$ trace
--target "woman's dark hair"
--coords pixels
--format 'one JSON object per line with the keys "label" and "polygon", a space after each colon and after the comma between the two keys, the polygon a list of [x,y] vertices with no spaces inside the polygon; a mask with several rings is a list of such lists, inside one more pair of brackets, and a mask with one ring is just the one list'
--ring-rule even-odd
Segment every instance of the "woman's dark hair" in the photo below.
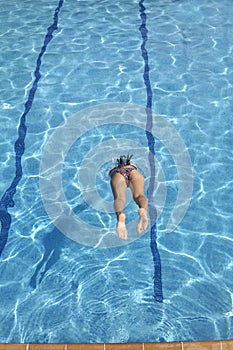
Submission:
{"label": "woman's dark hair", "polygon": [[118,165],[119,166],[121,166],[130,165],[131,157],[132,159],[133,155],[129,155],[129,153],[126,157],[125,155],[119,157],[119,159],[117,159]]}

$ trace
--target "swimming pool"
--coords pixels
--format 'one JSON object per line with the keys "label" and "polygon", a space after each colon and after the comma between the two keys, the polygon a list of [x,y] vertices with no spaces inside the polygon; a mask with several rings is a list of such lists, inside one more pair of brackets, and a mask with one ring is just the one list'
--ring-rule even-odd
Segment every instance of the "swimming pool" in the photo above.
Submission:
{"label": "swimming pool", "polygon": [[[216,1],[123,1],[55,1],[25,1],[0,1],[2,26],[1,75],[1,199],[1,287],[0,342],[32,342],[67,343],[172,341],[232,339],[232,257],[233,253],[231,192],[232,188],[232,91],[233,75],[232,42],[233,26],[231,21],[233,9],[230,0]],[[149,194],[158,212],[157,227],[123,245],[113,234],[115,222],[107,173],[112,165],[112,153],[121,149],[133,151],[136,162],[144,173]],[[193,184],[192,196],[186,212],[171,233],[165,232],[181,188],[190,169],[179,160],[188,160],[187,151],[192,165],[192,175],[186,183],[188,192]],[[75,232],[66,232],[67,224],[57,225],[56,214],[70,208],[71,217],[79,226]],[[136,220],[135,207],[129,196],[126,212],[130,224]],[[53,202],[63,203],[55,197],[63,187],[67,207],[52,207]],[[161,171],[156,175],[160,182],[159,189],[151,183],[153,166]],[[54,180],[51,164],[60,165],[60,176]],[[95,234],[88,236],[93,226],[99,236],[97,241],[91,241]],[[94,197],[88,197],[94,187],[87,184],[96,181]],[[70,144],[65,150],[57,147],[68,140]],[[14,144],[18,137],[16,164]],[[101,242],[105,242],[105,248],[99,246],[102,231]],[[150,115],[150,107],[154,110],[154,116]],[[151,157],[154,143],[155,156]]]}

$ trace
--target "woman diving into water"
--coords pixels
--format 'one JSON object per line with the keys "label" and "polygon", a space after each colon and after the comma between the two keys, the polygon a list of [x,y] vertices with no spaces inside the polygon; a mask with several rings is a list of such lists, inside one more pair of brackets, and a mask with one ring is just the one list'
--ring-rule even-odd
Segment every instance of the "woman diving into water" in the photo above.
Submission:
{"label": "woman diving into water", "polygon": [[138,234],[139,234],[146,230],[148,223],[147,210],[148,202],[144,194],[144,178],[142,174],[137,170],[137,167],[130,163],[132,156],[121,156],[117,159],[118,165],[110,170],[109,174],[111,177],[111,186],[114,197],[114,207],[117,217],[117,224],[116,231],[119,237],[127,241],[127,229],[125,223],[126,217],[124,213],[124,207],[126,199],[126,192],[128,186],[131,190],[134,200],[139,208],[138,212],[139,216],[139,221],[137,226],[137,230]]}

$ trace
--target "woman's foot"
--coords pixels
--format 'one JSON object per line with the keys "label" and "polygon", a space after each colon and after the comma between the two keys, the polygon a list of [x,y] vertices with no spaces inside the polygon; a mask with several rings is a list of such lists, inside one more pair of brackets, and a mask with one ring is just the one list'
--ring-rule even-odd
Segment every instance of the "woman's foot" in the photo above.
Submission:
{"label": "woman's foot", "polygon": [[121,213],[123,214],[119,214],[118,219],[117,228],[116,226],[116,231],[119,237],[124,240],[127,240],[127,236],[128,234],[125,223],[125,218],[126,218],[125,214]]}
{"label": "woman's foot", "polygon": [[140,208],[138,211],[139,217],[139,221],[137,227],[137,233],[140,234],[144,231],[145,231],[148,225],[148,223],[147,210],[144,208]]}

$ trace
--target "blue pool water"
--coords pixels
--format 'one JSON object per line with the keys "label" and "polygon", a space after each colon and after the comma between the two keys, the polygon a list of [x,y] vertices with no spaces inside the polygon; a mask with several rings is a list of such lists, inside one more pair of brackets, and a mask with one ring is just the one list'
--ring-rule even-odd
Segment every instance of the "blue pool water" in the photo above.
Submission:
{"label": "blue pool water", "polygon": [[[233,8],[231,0],[181,0],[112,1],[41,0],[39,7],[37,1],[26,0],[5,2],[0,0],[1,37],[2,41],[0,78],[1,130],[1,172],[0,191],[1,195],[0,342],[28,342],[71,343],[172,341],[232,339],[233,304],[232,169],[232,156]],[[146,188],[150,202],[150,228],[140,237],[133,234],[137,209],[129,194],[126,211],[129,228],[129,243],[124,245],[114,234],[115,218],[112,208],[112,199],[107,172],[114,163],[111,159],[122,150],[134,153],[135,162],[146,178]],[[169,223],[174,226],[169,234],[166,230]],[[156,226],[154,206],[158,214]]]}

